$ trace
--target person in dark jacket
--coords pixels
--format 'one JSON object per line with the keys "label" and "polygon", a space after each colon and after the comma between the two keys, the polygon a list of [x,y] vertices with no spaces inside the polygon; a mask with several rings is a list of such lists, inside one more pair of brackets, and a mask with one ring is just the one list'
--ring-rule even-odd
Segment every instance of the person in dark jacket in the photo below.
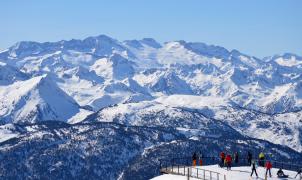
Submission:
{"label": "person in dark jacket", "polygon": [[192,157],[193,165],[194,166],[196,166],[197,156],[196,152],[194,152]]}
{"label": "person in dark jacket", "polygon": [[252,177],[254,173],[254,171],[258,179],[258,175],[256,169],[256,162],[255,161],[251,161],[251,163],[252,171],[250,176]]}
{"label": "person in dark jacket", "polygon": [[220,167],[223,167],[224,165],[225,158],[225,154],[226,153],[222,152],[220,154],[220,161],[221,159],[220,163]]}
{"label": "person in dark jacket", "polygon": [[236,152],[234,154],[234,161],[237,165],[239,162],[239,154],[240,153]]}
{"label": "person in dark jacket", "polygon": [[289,176],[284,174],[284,173],[281,168],[280,168],[277,173],[278,178],[288,178]]}
{"label": "person in dark jacket", "polygon": [[248,165],[251,166],[252,160],[252,154],[249,150],[247,155]]}

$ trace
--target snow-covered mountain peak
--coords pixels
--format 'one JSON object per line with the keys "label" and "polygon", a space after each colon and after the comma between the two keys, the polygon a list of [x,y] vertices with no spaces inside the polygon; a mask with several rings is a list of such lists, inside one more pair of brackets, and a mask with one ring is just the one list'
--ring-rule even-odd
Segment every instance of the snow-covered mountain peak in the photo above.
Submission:
{"label": "snow-covered mountain peak", "polygon": [[78,104],[55,84],[49,75],[43,75],[24,81],[20,81],[6,87],[0,89],[0,95],[5,98],[1,99],[1,110],[0,114],[4,122],[22,122],[26,123],[47,120],[66,120],[70,118],[78,112]]}
{"label": "snow-covered mountain peak", "polygon": [[281,55],[277,55],[273,57],[276,58],[281,57],[285,59],[290,59],[294,58],[297,59],[302,60],[302,57],[297,55],[293,53],[285,53]]}
{"label": "snow-covered mountain peak", "polygon": [[186,42],[186,41],[181,40],[179,41],[173,41],[165,43],[162,48],[159,49],[159,51],[156,56],[159,63],[164,64],[182,64],[186,65],[197,64],[207,64],[212,63],[216,64],[218,60],[219,61],[223,61],[222,60],[226,61],[229,57],[230,55],[229,51],[224,48],[219,46],[209,45],[208,45],[204,43]]}
{"label": "snow-covered mountain peak", "polygon": [[144,47],[140,41],[138,40],[125,40],[124,43],[125,45],[136,49],[142,49]]}
{"label": "snow-covered mountain peak", "polygon": [[16,43],[16,44],[9,48],[9,55],[14,58],[24,57],[35,54],[39,54],[40,53],[42,49],[41,44],[37,42],[27,41],[23,41]]}
{"label": "snow-covered mountain peak", "polygon": [[286,53],[282,55],[277,55],[272,57],[270,60],[275,62],[282,66],[291,67],[301,67],[302,61],[302,57],[291,53]]}
{"label": "snow-covered mountain peak", "polygon": [[166,42],[163,47],[164,48],[167,50],[171,50],[179,48],[184,48],[184,46],[186,42],[182,40],[178,40],[180,41],[176,41]]}
{"label": "snow-covered mountain peak", "polygon": [[99,34],[101,35],[85,38],[87,39],[92,38],[96,39],[100,41],[104,41],[119,43],[118,40],[115,39],[104,34]]}
{"label": "snow-covered mountain peak", "polygon": [[91,70],[93,70],[99,75],[103,77],[106,77],[110,79],[116,79],[120,80],[124,79],[128,77],[132,77],[134,75],[135,71],[134,67],[135,65],[135,63],[129,60],[118,54],[113,54],[108,58],[103,58],[98,60],[91,66]]}
{"label": "snow-covered mountain peak", "polygon": [[178,40],[180,41],[173,41],[165,43],[165,47],[167,50],[171,50],[175,49],[184,48],[197,54],[203,56],[212,58],[211,57],[223,58],[227,59],[230,53],[228,50],[220,46],[210,45],[204,44],[206,43],[196,42],[187,42],[183,40]]}
{"label": "snow-covered mountain peak", "polygon": [[186,43],[185,46],[186,48],[194,52],[203,56],[209,57],[213,57],[227,59],[230,53],[228,50],[220,46],[210,45],[204,44],[206,43],[192,42],[188,42],[190,43]]}
{"label": "snow-covered mountain peak", "polygon": [[172,94],[192,94],[193,92],[191,88],[187,82],[183,80],[173,72],[166,72],[158,78],[158,79],[154,85],[150,88],[156,92],[162,92],[169,95]]}
{"label": "snow-covered mountain peak", "polygon": [[140,40],[125,40],[124,43],[125,44],[130,47],[138,49],[146,48],[150,47],[148,48],[153,48],[158,49],[162,47],[162,45],[152,38],[144,38]]}
{"label": "snow-covered mountain peak", "polygon": [[233,50],[230,52],[230,56],[228,58],[233,64],[236,67],[243,67],[255,69],[255,68],[259,68],[264,65],[264,62],[261,60],[255,57],[247,55],[242,53],[237,50]]}
{"label": "snow-covered mountain peak", "polygon": [[149,46],[157,49],[162,47],[162,45],[152,38],[142,38],[144,39],[140,40],[140,42]]}
{"label": "snow-covered mountain peak", "polygon": [[68,40],[64,40],[56,42],[50,42],[42,43],[27,41],[22,41],[17,43],[11,47],[6,51],[2,52],[0,55],[6,53],[11,58],[17,59],[21,59],[28,56],[35,56],[44,54],[49,53],[53,53],[57,51],[75,51],[87,53],[91,53],[97,56],[109,56],[113,53],[127,54],[129,57],[133,57],[133,54],[117,40],[105,35],[98,35],[100,36],[89,37],[83,40],[74,39]]}

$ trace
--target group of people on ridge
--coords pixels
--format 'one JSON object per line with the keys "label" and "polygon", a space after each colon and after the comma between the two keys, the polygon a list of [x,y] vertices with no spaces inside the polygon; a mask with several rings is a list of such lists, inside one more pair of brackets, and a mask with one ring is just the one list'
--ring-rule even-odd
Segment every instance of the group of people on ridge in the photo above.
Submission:
{"label": "group of people on ridge", "polygon": [[[266,171],[265,176],[267,176],[269,174],[270,177],[272,177],[271,173],[272,165],[270,161],[266,161],[265,165]],[[257,164],[255,160],[253,160],[252,163],[251,168],[252,166],[252,172],[250,176],[252,177],[254,173],[255,173],[258,178],[257,170],[256,172]],[[277,177],[280,178],[288,178],[289,176],[284,174],[283,170],[280,168],[277,172]],[[298,175],[297,173],[296,177]],[[260,164],[260,161],[259,162]]]}
{"label": "group of people on ridge", "polygon": [[[250,166],[251,166],[252,170],[251,174],[249,175],[252,177],[254,173],[258,178],[258,176],[257,169],[258,165],[262,167],[266,168],[265,176],[267,177],[268,175],[271,177],[272,177],[271,170],[273,166],[272,165],[271,161],[267,160],[265,160],[265,155],[263,152],[259,153],[258,160],[253,160],[253,156],[251,152],[249,151],[247,154],[247,161]],[[231,170],[232,162],[234,161],[236,164],[239,163],[239,153],[237,152],[234,153],[233,157],[229,154],[227,154],[223,152],[222,151],[219,155],[220,157],[220,161],[219,166],[222,167],[227,167],[227,170]],[[198,160],[199,165],[202,166],[202,157],[201,152],[199,156],[195,151],[192,157],[193,162],[193,166],[196,166]],[[288,178],[288,175],[285,175],[282,169],[280,168],[277,172],[278,179],[279,178]],[[301,176],[302,172],[302,169],[299,169],[295,178],[300,174]]]}
{"label": "group of people on ridge", "polygon": [[[265,161],[265,154],[262,152],[261,151],[258,158],[259,158],[258,162],[259,166],[265,167],[266,169],[265,177],[266,176],[269,174],[270,177],[272,177],[271,172],[272,167],[272,163],[269,160]],[[252,170],[251,177],[255,173],[258,178],[257,170],[256,172],[257,165],[257,162],[254,160],[252,160],[251,163]],[[287,178],[290,176],[285,174],[284,173],[282,169],[283,168],[279,168],[279,170],[277,172],[277,177],[280,178]],[[298,170],[296,175],[295,178],[299,175],[301,175],[302,173],[302,168]],[[252,155],[251,154],[251,158],[248,159],[252,159]]]}
{"label": "group of people on ridge", "polygon": [[[266,161],[265,166],[264,166],[266,169],[265,177],[266,176],[269,174],[270,177],[272,177],[271,172],[272,167],[272,163],[270,161]],[[258,175],[257,170],[256,170],[258,165],[257,164],[255,160],[252,160],[252,165],[251,163],[252,171],[250,176],[252,177],[254,173],[255,173],[258,178]],[[286,177],[284,176],[289,177],[283,173],[282,169],[278,169],[280,170],[277,173],[278,177]],[[259,162],[260,164],[260,161]]]}

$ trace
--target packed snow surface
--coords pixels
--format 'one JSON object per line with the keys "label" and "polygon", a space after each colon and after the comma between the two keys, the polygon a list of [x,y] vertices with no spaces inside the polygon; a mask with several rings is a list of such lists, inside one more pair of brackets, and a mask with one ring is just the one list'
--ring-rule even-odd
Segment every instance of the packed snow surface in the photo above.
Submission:
{"label": "packed snow surface", "polygon": [[[216,165],[212,165],[210,166],[195,167],[198,168],[208,170],[219,173],[223,175],[226,175],[226,180],[238,180],[261,179],[265,179],[265,172],[266,172],[265,168],[261,167],[257,167],[258,179],[254,173],[253,177],[250,176],[251,172],[251,167],[234,167],[229,171],[226,170],[221,168]],[[279,169],[272,168],[271,170],[272,176],[267,178],[269,180],[291,179],[296,179],[294,178],[297,173],[292,171],[283,170],[284,174],[289,175],[289,178],[278,178],[276,174]],[[187,177],[179,175],[166,174],[154,178],[151,180],[187,180]],[[191,178],[189,179],[194,179],[195,180],[195,178]],[[213,178],[216,179],[216,177]]]}

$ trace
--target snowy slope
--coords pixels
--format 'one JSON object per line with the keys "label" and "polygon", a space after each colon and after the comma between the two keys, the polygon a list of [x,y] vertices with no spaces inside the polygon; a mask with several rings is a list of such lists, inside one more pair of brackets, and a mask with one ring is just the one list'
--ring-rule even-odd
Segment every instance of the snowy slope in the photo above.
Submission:
{"label": "snowy slope", "polygon": [[116,79],[120,80],[133,76],[134,72],[134,68],[135,64],[132,62],[121,56],[117,54],[114,54],[108,58],[101,59],[96,61],[94,65],[92,66],[91,70],[93,70],[99,75],[105,77],[109,79]]}
{"label": "snowy slope", "polygon": [[67,95],[53,82],[49,76],[45,75],[43,76],[39,76],[26,81],[20,81],[8,86],[2,87],[0,89],[1,101],[1,109],[0,113],[3,121],[6,122],[12,122],[16,123],[21,122],[33,122],[47,120],[64,120],[68,119],[78,112],[79,112],[79,107],[75,101]]}
{"label": "snowy slope", "polygon": [[[265,179],[265,168],[261,167],[257,167],[257,172],[259,176],[259,178],[257,178],[255,174],[254,173],[254,177],[250,177],[251,172],[251,168],[249,167],[233,167],[231,171],[228,171],[219,167],[217,166],[219,165],[214,165],[210,166],[205,166],[199,167],[197,166],[196,168],[208,170],[219,173],[225,175],[227,180],[240,180],[247,179],[245,180],[251,179],[249,180],[255,179]],[[186,180],[187,178],[188,177],[177,175],[172,175],[168,174],[166,175],[162,175],[151,179],[154,180]],[[281,178],[283,179],[292,179],[296,176],[297,172],[289,171],[287,170],[283,170],[284,174],[289,175],[289,178]],[[279,169],[273,168],[272,167],[271,174],[272,172],[272,177],[268,177],[268,179],[273,180],[279,180],[280,178],[278,178],[276,174]],[[195,180],[195,178],[191,178],[189,179],[194,179]],[[202,172],[202,171],[203,170],[199,171]]]}
{"label": "snowy slope", "polygon": [[[11,134],[11,138],[0,143],[1,163],[0,161],[1,175],[2,179],[25,179],[30,176],[39,179],[107,179],[112,180],[116,179],[125,180],[130,180],[135,179],[139,180],[150,179],[159,175],[159,159],[170,160],[177,155],[180,157],[186,157],[192,154],[192,151],[199,150],[208,155],[216,155],[223,150],[227,150],[230,152],[239,151],[242,155],[253,146],[256,153],[260,151],[264,148],[266,153],[271,153],[281,161],[287,161],[289,155],[295,163],[302,161],[301,154],[294,151],[289,148],[273,144],[267,141],[263,141],[238,135],[234,140],[233,133],[227,134],[223,137],[203,137],[198,140],[187,137],[176,129],[172,128],[124,125],[115,123],[105,123],[69,124],[57,121],[45,121],[39,123],[23,125],[17,124],[11,124],[0,126],[0,133],[6,131]],[[227,127],[225,130],[235,131]],[[224,128],[220,131],[224,132]]]}
{"label": "snowy slope", "polygon": [[4,63],[0,62],[0,86],[5,86],[11,84],[16,81],[19,81],[28,79],[29,77],[28,75],[20,71],[16,68],[6,64],[7,63]]}
{"label": "snowy slope", "polygon": [[[302,151],[301,130],[301,112],[271,115],[243,109],[232,107],[232,102],[218,97],[214,98],[210,96],[206,97],[187,95],[172,95],[168,96],[162,96],[151,101],[145,101],[138,103],[134,103],[120,104],[113,107],[107,107],[89,117],[84,121],[94,121],[117,122],[125,124],[153,126],[170,126],[176,128],[183,128],[193,132],[197,130],[198,132],[202,133],[206,132],[210,134],[219,132],[220,127],[210,126],[211,119],[215,119],[226,123],[243,134],[253,137],[268,140],[275,143],[288,146],[298,151]],[[195,134],[189,134],[190,137]]]}

